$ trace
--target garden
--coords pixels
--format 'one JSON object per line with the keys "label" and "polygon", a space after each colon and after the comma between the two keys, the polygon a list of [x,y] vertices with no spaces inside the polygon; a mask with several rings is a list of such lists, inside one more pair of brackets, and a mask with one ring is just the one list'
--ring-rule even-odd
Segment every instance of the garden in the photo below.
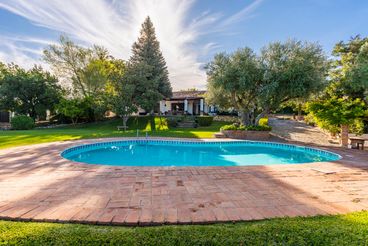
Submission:
{"label": "garden", "polygon": [[[141,34],[132,47],[132,56],[126,61],[112,57],[106,48],[96,45],[88,47],[78,45],[66,36],[61,36],[58,43],[48,46],[43,52],[43,60],[51,67],[51,72],[37,65],[28,70],[15,64],[0,64],[0,111],[11,112],[10,129],[0,131],[0,177],[5,181],[0,187],[4,194],[0,201],[0,218],[38,221],[69,222],[64,224],[4,221],[0,221],[0,244],[120,244],[169,245],[173,244],[224,245],[260,244],[313,245],[335,244],[342,245],[362,245],[368,242],[367,212],[365,192],[366,152],[353,153],[348,148],[335,148],[337,159],[329,162],[316,158],[306,165],[241,167],[225,156],[237,152],[218,142],[220,155],[231,167],[222,166],[178,168],[172,166],[149,168],[87,165],[62,159],[61,153],[77,144],[93,145],[96,138],[186,138],[201,145],[215,137],[268,141],[272,130],[270,119],[286,110],[290,111],[296,119],[324,130],[338,139],[343,147],[349,146],[349,132],[359,135],[368,133],[368,39],[357,36],[335,45],[330,60],[319,44],[295,40],[270,43],[257,52],[248,47],[240,48],[231,53],[220,52],[206,65],[207,79],[206,103],[217,107],[217,115],[193,115],[187,112],[182,115],[171,115],[160,112],[157,108],[161,100],[171,97],[172,91],[167,66],[151,21],[148,16],[142,26]],[[123,225],[161,225],[156,227],[110,227],[121,211],[128,213],[117,222]],[[274,143],[279,149],[274,150],[275,156],[290,152],[296,146]],[[134,154],[134,144],[105,149]],[[330,149],[318,150],[302,146],[302,150],[331,154]],[[185,160],[194,155],[192,149],[182,155]],[[194,124],[190,127],[179,127],[186,120]],[[343,202],[326,193],[339,194]],[[82,211],[72,210],[86,205],[90,206]],[[21,217],[35,211],[39,211],[29,218]],[[178,157],[184,146],[174,150]],[[203,159],[204,151],[198,150],[199,159]],[[168,221],[170,210],[174,215],[174,220]],[[69,224],[84,221],[92,225]],[[13,153],[11,147],[24,147]],[[245,208],[251,207],[255,213],[248,212]],[[213,222],[219,223],[214,225],[200,225]],[[345,176],[353,183],[345,183]],[[299,157],[293,152],[293,161]],[[193,223],[199,225],[176,225]],[[58,218],[69,215],[65,220]]]}

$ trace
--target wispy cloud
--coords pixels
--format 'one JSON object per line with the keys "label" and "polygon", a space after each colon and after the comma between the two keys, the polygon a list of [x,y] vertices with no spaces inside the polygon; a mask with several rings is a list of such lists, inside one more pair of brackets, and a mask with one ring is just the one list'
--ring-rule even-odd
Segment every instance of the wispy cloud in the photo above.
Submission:
{"label": "wispy cloud", "polygon": [[260,6],[263,1],[264,0],[255,0],[248,5],[246,6],[238,12],[232,15],[227,18],[222,22],[222,26],[227,26],[232,25],[245,19],[248,18],[252,17],[254,15],[254,11]]}
{"label": "wispy cloud", "polygon": [[[148,14],[153,21],[162,50],[168,65],[171,80],[175,89],[182,89],[192,87],[200,87],[204,85],[206,80],[204,71],[201,69],[200,56],[218,47],[217,43],[209,42],[199,46],[194,44],[203,36],[207,34],[209,30],[233,24],[253,13],[262,0],[256,0],[239,12],[231,16],[225,16],[221,13],[204,12],[193,20],[188,19],[195,4],[196,0],[125,0],[121,1],[107,0],[50,0],[46,1],[40,0],[0,0],[0,7],[25,18],[35,25],[66,34],[79,43],[86,45],[97,44],[106,47],[113,56],[124,59],[128,59],[131,53],[131,45],[138,37],[141,24]],[[40,48],[52,42],[39,37],[29,37],[13,38],[8,37],[0,48],[0,60],[13,61],[21,64],[40,63],[40,60],[36,58]],[[24,42],[33,43],[28,51]]]}

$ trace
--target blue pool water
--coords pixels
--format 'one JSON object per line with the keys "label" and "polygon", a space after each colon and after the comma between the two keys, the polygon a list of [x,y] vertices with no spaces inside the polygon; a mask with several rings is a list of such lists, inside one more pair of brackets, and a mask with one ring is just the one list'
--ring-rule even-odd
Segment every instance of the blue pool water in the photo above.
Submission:
{"label": "blue pool water", "polygon": [[242,141],[216,142],[168,141],[170,140],[131,140],[127,141],[105,142],[79,146],[65,150],[61,155],[65,158],[73,161],[91,164],[96,164],[120,166],[236,166],[259,165],[292,164],[339,160],[340,156],[334,153],[317,149],[293,145],[268,142]]}

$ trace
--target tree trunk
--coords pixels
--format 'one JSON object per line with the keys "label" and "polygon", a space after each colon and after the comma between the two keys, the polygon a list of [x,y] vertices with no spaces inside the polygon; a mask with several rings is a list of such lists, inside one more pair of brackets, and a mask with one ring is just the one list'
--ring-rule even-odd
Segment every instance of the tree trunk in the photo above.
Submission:
{"label": "tree trunk", "polygon": [[348,137],[349,131],[349,126],[347,125],[341,125],[341,146],[346,147],[348,147],[349,139],[349,135]]}
{"label": "tree trunk", "polygon": [[127,115],[123,115],[125,116],[122,116],[123,121],[124,131],[126,131],[127,126],[127,122],[129,118],[129,116]]}
{"label": "tree trunk", "polygon": [[298,105],[298,113],[297,120],[300,121],[302,120],[302,105],[300,102]]}
{"label": "tree trunk", "polygon": [[242,111],[241,114],[241,120],[242,124],[246,126],[251,125],[251,120],[249,115],[249,111]]}
{"label": "tree trunk", "polygon": [[267,107],[256,117],[255,124],[258,125],[259,125],[259,123],[260,119],[268,116],[269,112],[269,108]]}

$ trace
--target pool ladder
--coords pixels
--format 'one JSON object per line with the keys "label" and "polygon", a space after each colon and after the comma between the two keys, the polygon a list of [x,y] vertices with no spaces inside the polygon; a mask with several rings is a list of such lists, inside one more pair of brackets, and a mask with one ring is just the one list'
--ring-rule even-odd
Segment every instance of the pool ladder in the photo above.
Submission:
{"label": "pool ladder", "polygon": [[[139,129],[137,129],[136,136],[138,139],[139,137]],[[149,135],[148,136],[148,132],[146,132],[145,138],[148,139]]]}

